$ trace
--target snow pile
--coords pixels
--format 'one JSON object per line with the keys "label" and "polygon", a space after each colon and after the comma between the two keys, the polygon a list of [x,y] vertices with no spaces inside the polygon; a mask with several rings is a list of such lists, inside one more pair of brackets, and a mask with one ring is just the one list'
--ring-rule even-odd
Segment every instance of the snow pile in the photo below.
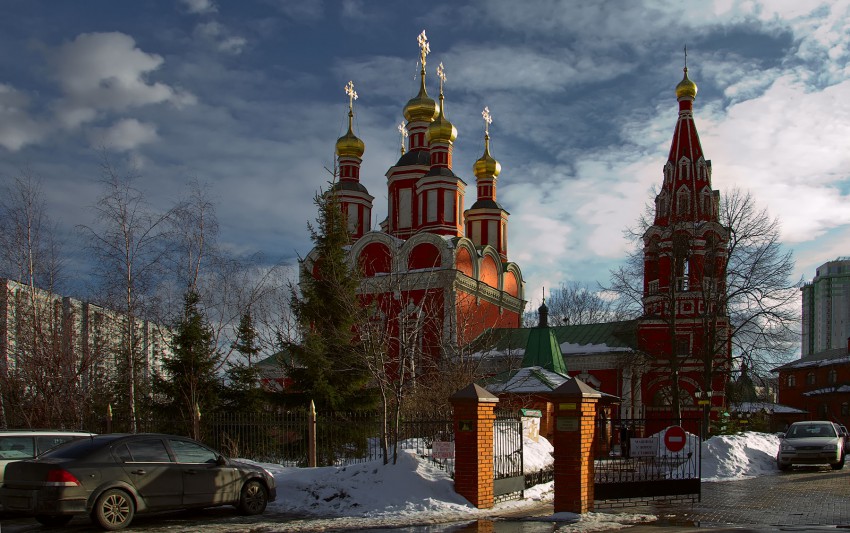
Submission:
{"label": "snow pile", "polygon": [[721,481],[739,479],[764,475],[774,475],[778,472],[775,460],[779,445],[779,439],[776,435],[756,432],[747,432],[740,434],[716,436],[709,439],[703,444],[702,453],[702,481]]}
{"label": "snow pile", "polygon": [[[286,521],[285,531],[314,531],[318,529],[396,527],[464,521],[496,516],[524,515],[535,521],[559,522],[558,531],[592,531],[611,530],[654,521],[656,517],[649,515],[593,513],[578,515],[570,513],[550,514],[553,497],[553,482],[542,484],[525,491],[525,499],[500,503],[490,510],[478,510],[454,491],[454,484],[449,475],[428,461],[408,452],[400,454],[398,464],[385,465],[378,461],[343,467],[307,468],[291,468],[267,464],[263,465],[277,478],[278,500],[269,504],[269,511],[306,517],[302,520]],[[702,444],[702,472],[704,481],[731,480],[776,473],[774,457],[778,448],[778,438],[774,435],[750,432],[737,435],[716,436]],[[541,470],[552,464],[552,445],[542,436],[537,442],[525,438],[523,459],[525,472]]]}

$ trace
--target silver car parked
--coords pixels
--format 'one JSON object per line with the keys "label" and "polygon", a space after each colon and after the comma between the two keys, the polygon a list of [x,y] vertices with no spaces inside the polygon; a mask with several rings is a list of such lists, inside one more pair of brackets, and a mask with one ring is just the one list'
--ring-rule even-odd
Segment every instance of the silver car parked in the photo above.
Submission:
{"label": "silver car parked", "polygon": [[828,464],[835,470],[842,469],[845,463],[844,440],[835,424],[829,421],[802,421],[791,424],[781,440],[776,460],[779,470],[785,470],[796,464]]}

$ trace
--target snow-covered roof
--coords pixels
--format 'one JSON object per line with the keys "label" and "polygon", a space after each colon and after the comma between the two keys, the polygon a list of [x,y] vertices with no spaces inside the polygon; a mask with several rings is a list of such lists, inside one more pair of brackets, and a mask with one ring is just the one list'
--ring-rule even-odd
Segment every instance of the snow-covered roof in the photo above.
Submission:
{"label": "snow-covered roof", "polygon": [[846,385],[842,385],[837,387],[828,387],[814,390],[803,393],[803,396],[813,396],[834,393],[846,393],[850,392],[850,386]]}
{"label": "snow-covered roof", "polygon": [[539,366],[531,366],[514,371],[510,373],[496,376],[485,385],[488,390],[496,394],[505,392],[516,393],[543,393],[552,391],[564,383],[569,377],[548,370]]}
{"label": "snow-covered roof", "polygon": [[626,351],[632,351],[632,348],[625,348],[621,346],[610,346],[606,344],[580,344],[568,342],[560,343],[560,348],[563,354],[567,355],[574,354],[601,353],[621,352]]}
{"label": "snow-covered roof", "polygon": [[755,413],[764,412],[771,414],[805,414],[808,412],[781,404],[769,402],[741,402],[743,403],[730,405],[729,410],[733,412]]}
{"label": "snow-covered roof", "polygon": [[845,346],[841,348],[831,349],[808,355],[798,360],[793,361],[773,369],[774,373],[783,370],[787,370],[811,367],[820,367],[833,365],[850,363],[850,354]]}

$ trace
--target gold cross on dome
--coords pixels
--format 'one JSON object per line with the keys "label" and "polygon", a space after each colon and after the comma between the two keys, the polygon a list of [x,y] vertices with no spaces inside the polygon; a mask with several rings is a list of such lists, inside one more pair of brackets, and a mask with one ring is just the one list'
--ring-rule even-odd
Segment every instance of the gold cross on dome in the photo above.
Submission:
{"label": "gold cross on dome", "polygon": [[443,92],[443,85],[446,80],[446,77],[444,69],[442,62],[438,65],[437,71],[437,75],[440,80],[440,94],[444,93]]}
{"label": "gold cross on dome", "polygon": [[353,101],[357,99],[358,95],[354,89],[353,81],[349,81],[345,86],[345,92],[349,97],[349,109],[352,110],[353,108]]}
{"label": "gold cross on dome", "polygon": [[424,70],[426,63],[426,57],[430,52],[430,46],[425,33],[424,29],[419,35],[417,39],[418,44],[420,49],[420,60]]}
{"label": "gold cross on dome", "polygon": [[405,126],[404,120],[397,127],[400,134],[400,141],[402,154],[404,154],[405,140],[408,136],[408,132]]}
{"label": "gold cross on dome", "polygon": [[482,112],[482,116],[484,120],[485,124],[485,134],[489,135],[489,126],[492,122],[492,117],[490,113],[489,108],[485,106],[484,110]]}

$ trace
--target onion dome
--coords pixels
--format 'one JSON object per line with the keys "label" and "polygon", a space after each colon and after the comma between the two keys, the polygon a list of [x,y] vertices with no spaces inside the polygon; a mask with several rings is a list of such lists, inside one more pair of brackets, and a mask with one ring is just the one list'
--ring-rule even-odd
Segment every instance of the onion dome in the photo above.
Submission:
{"label": "onion dome", "polygon": [[693,81],[688,78],[688,68],[684,66],[684,76],[683,78],[676,87],[676,96],[678,100],[684,97],[695,98],[697,93],[697,85]]}
{"label": "onion dome", "polygon": [[340,157],[354,157],[361,158],[365,150],[365,145],[363,141],[353,134],[352,128],[353,113],[350,109],[349,114],[349,124],[347,133],[338,139],[336,143],[336,154]]}
{"label": "onion dome", "polygon": [[425,71],[423,67],[420,77],[421,82],[419,92],[417,96],[408,101],[404,108],[403,112],[405,119],[409,122],[431,122],[438,115],[439,107],[435,101],[427,95],[425,84]]}
{"label": "onion dome", "polygon": [[440,142],[449,143],[454,141],[457,137],[457,131],[453,124],[445,117],[444,110],[444,101],[442,93],[440,96],[440,105],[439,114],[435,120],[430,125],[428,129],[428,135],[431,142]]}
{"label": "onion dome", "polygon": [[501,164],[491,156],[489,150],[489,134],[485,134],[485,150],[483,155],[475,163],[473,169],[474,173],[477,178],[486,178],[498,176],[501,170]]}

